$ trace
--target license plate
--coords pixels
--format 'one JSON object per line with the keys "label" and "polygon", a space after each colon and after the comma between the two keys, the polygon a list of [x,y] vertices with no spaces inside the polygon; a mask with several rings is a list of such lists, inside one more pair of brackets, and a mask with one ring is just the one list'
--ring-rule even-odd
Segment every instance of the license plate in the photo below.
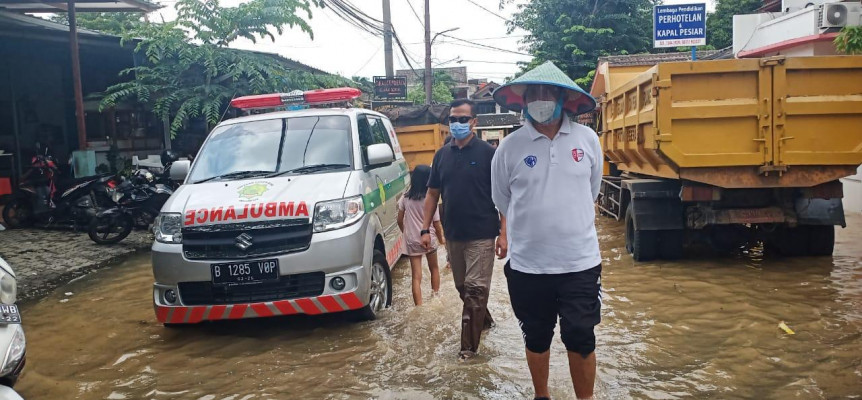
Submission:
{"label": "license plate", "polygon": [[277,280],[279,276],[278,260],[274,259],[264,260],[216,264],[211,265],[212,280],[214,284],[251,284],[266,281]]}
{"label": "license plate", "polygon": [[0,305],[0,324],[21,324],[21,316],[18,309],[17,305]]}

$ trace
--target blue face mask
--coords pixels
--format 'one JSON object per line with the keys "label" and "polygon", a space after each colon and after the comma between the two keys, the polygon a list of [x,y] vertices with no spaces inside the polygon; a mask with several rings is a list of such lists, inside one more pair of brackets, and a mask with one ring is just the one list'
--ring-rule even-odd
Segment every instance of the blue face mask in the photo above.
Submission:
{"label": "blue face mask", "polygon": [[462,140],[468,137],[471,132],[469,123],[452,122],[449,124],[450,132],[454,139]]}

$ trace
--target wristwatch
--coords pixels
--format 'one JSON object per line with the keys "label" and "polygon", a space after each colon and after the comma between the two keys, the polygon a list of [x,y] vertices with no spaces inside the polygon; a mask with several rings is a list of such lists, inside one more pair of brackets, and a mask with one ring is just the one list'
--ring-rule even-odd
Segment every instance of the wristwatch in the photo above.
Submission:
{"label": "wristwatch", "polygon": [[430,230],[426,229],[424,229],[420,231],[420,235],[424,235],[429,234],[430,236]]}

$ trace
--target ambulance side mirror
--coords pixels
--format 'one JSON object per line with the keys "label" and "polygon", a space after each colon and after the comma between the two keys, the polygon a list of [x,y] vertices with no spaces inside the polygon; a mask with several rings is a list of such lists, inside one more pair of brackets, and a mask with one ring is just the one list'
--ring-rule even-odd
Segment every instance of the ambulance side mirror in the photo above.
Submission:
{"label": "ambulance side mirror", "polygon": [[190,167],[190,160],[179,160],[173,162],[170,167],[170,179],[179,182],[183,182],[188,174]]}
{"label": "ambulance side mirror", "polygon": [[370,145],[366,148],[366,152],[369,168],[374,168],[391,164],[395,159],[393,150],[388,144],[382,143]]}

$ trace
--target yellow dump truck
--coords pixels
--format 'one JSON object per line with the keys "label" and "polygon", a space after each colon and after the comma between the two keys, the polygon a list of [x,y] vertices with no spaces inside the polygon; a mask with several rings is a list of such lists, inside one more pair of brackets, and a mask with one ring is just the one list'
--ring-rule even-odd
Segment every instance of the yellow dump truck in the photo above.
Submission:
{"label": "yellow dump truck", "polygon": [[437,150],[443,146],[445,139],[449,134],[449,130],[448,126],[441,124],[423,124],[425,125],[405,126],[399,126],[395,128],[396,134],[406,161],[411,171],[417,165],[431,165],[432,161]]}
{"label": "yellow dump truck", "polygon": [[626,245],[636,260],[680,258],[685,242],[704,240],[720,248],[733,248],[756,241],[784,256],[831,255],[834,243],[834,225],[845,226],[840,178],[854,174],[862,159],[862,56],[741,59],[665,63],[643,67],[599,66],[592,93],[601,100],[601,141],[606,159],[611,163],[611,176],[605,176],[598,205],[602,213],[626,222]]}

